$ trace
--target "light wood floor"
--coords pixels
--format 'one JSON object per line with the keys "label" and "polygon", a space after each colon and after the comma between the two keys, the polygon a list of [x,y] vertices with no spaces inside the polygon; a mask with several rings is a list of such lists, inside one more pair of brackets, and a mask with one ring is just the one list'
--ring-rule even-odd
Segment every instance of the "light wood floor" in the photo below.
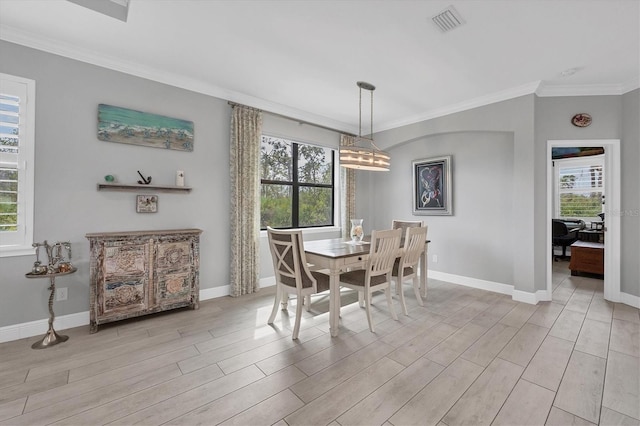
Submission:
{"label": "light wood floor", "polygon": [[[266,325],[274,295],[273,288],[264,289],[255,295],[204,301],[198,311],[183,310],[106,326],[92,336],[86,327],[63,331],[71,337],[68,342],[43,350],[30,349],[37,337],[0,344],[0,424],[16,425],[61,424],[73,425],[132,424],[344,425],[435,425],[482,424],[507,425],[640,424],[640,317],[637,309],[603,301],[602,280],[567,276],[567,261],[554,264],[554,301],[535,306],[511,301],[511,297],[431,280],[426,307],[419,307],[408,284],[405,290],[411,315],[403,316],[395,299],[400,321],[390,320],[383,295],[374,297],[376,333],[369,333],[364,312],[355,302],[343,308],[340,337],[331,338],[328,333],[327,296],[314,296],[312,313],[305,313],[299,341],[292,341],[293,314],[279,314],[274,328]],[[343,304],[355,300],[353,293],[343,293]]]}

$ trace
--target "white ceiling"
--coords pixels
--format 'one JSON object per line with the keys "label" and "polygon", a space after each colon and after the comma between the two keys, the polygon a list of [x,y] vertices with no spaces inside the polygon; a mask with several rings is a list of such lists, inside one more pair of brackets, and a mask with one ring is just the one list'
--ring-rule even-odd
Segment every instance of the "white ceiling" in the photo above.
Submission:
{"label": "white ceiling", "polygon": [[[374,132],[536,91],[541,96],[564,95],[621,94],[640,86],[640,0],[279,0],[130,0],[127,23],[64,0],[0,0],[0,38],[10,41],[308,121],[345,131],[358,132],[358,80],[375,84]],[[453,4],[467,24],[443,34],[430,18]],[[368,92],[364,92],[363,133],[368,129]],[[578,67],[576,74],[563,76],[562,71]]]}

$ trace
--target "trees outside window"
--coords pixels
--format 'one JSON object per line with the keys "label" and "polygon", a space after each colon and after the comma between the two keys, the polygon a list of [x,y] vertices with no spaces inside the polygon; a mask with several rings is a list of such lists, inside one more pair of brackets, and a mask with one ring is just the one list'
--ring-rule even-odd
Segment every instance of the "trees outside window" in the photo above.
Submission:
{"label": "trees outside window", "polygon": [[276,228],[296,228],[332,226],[334,214],[334,151],[328,148],[310,145],[286,139],[262,135],[261,145],[261,230],[269,226]]}

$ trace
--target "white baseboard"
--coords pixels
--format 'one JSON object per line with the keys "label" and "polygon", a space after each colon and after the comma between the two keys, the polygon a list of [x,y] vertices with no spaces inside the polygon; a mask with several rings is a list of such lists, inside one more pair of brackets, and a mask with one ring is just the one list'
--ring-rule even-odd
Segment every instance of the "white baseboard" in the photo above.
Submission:
{"label": "white baseboard", "polygon": [[259,283],[260,287],[261,288],[270,287],[275,285],[275,276],[270,276],[272,277],[261,278]]}
{"label": "white baseboard", "polygon": [[[43,335],[48,329],[48,318],[24,323],[0,327],[0,343],[36,336]],[[90,323],[90,315],[89,311],[76,313],[67,315],[56,315],[54,325],[56,331],[87,325]],[[230,286],[220,286],[200,290],[199,296],[201,301],[215,298],[228,296],[230,293]],[[269,286],[268,282],[265,282],[265,287]]]}
{"label": "white baseboard", "polygon": [[204,289],[201,289],[199,293],[199,300],[201,301],[216,298],[222,297],[229,296],[230,292],[230,286],[222,286]]}
{"label": "white baseboard", "polygon": [[551,300],[548,295],[548,292],[545,290],[539,290],[534,293],[526,292],[513,289],[512,299],[515,301],[531,304],[536,304],[541,301],[547,301]]}
{"label": "white baseboard", "polygon": [[512,296],[512,300],[530,304],[536,304],[540,301],[545,300],[550,300],[546,290],[540,290],[535,293],[531,293],[518,290],[515,290],[513,285],[506,284],[469,277],[429,270],[428,273],[429,278],[435,279],[465,286],[494,292]]}
{"label": "white baseboard", "polygon": [[[231,295],[230,285],[222,286],[200,290],[200,301],[223,297]],[[259,284],[260,288],[264,288],[276,285],[275,284],[275,276],[263,278],[259,279]]]}
{"label": "white baseboard", "polygon": [[[0,327],[0,343],[11,341],[34,336],[43,335],[48,331],[48,318],[34,321],[18,324],[2,327]],[[72,328],[89,324],[89,311],[85,311],[77,313],[55,317],[54,327],[57,331]]]}
{"label": "white baseboard", "polygon": [[621,303],[640,309],[640,298],[639,296],[635,296],[630,294],[621,292],[620,297]]}
{"label": "white baseboard", "polygon": [[552,294],[550,293],[546,290],[538,290],[536,293],[536,298],[538,302],[541,301],[551,301],[552,299]]}
{"label": "white baseboard", "polygon": [[457,275],[438,271],[428,270],[428,278],[431,278],[465,286],[494,292],[508,295],[512,295],[514,290],[512,285],[505,284]]}

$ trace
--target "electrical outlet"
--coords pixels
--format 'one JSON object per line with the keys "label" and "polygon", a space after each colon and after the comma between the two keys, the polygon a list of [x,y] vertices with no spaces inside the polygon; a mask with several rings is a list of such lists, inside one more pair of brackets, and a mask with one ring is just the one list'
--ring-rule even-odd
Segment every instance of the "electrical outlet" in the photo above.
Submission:
{"label": "electrical outlet", "polygon": [[63,301],[67,300],[68,296],[68,288],[64,287],[65,288],[57,288],[56,291],[56,300],[59,301]]}
{"label": "electrical outlet", "polygon": [[434,263],[438,263],[438,256],[435,254],[433,254],[432,257],[432,262]]}

